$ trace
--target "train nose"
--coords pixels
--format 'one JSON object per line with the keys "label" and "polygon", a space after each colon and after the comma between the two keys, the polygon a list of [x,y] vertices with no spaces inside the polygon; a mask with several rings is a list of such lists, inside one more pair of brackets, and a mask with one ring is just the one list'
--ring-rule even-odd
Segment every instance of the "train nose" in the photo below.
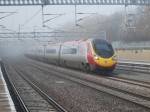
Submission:
{"label": "train nose", "polygon": [[110,67],[114,67],[112,66],[116,65],[116,60],[111,59],[113,58],[104,59],[106,58],[102,58],[98,57],[100,58],[95,59],[96,64],[99,66],[109,68]]}

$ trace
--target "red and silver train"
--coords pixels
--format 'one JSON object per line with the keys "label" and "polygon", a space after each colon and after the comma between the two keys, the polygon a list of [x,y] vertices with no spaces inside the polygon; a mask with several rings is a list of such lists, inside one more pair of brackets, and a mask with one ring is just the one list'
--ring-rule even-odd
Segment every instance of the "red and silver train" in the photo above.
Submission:
{"label": "red and silver train", "polygon": [[114,51],[111,44],[108,42],[104,40],[100,39],[86,39],[84,40],[73,41],[56,44],[53,44],[45,46],[39,46],[31,51],[30,51],[29,55],[41,59],[39,58],[44,59],[49,62],[57,65],[74,68],[80,69],[86,71],[94,71],[99,69],[100,70],[109,71],[113,71],[116,65],[117,61]]}

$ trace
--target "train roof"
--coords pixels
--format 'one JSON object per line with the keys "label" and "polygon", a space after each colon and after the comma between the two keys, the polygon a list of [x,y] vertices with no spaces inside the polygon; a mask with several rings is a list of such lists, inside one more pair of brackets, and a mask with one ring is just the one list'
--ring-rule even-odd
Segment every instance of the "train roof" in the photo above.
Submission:
{"label": "train roof", "polygon": [[81,39],[69,41],[64,42],[62,43],[67,43],[78,42],[91,41],[96,40],[107,41],[107,40],[99,38],[83,38],[85,39]]}

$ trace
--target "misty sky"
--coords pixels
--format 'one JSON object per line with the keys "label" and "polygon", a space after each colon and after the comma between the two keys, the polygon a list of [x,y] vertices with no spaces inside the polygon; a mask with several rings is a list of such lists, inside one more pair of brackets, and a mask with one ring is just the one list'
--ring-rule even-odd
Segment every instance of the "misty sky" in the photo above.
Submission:
{"label": "misty sky", "polygon": [[[12,6],[14,7],[0,7],[0,12],[6,11],[16,11],[17,13],[8,17],[4,19],[0,20],[0,25],[5,25],[8,29],[12,29],[13,30],[18,31],[19,27],[19,23],[21,26],[21,31],[33,31],[34,28],[37,31],[44,29],[39,27],[43,26],[42,25],[41,7],[39,6],[29,6],[23,7],[17,6],[19,7]],[[74,22],[74,6],[46,6],[44,9],[44,13],[46,13],[51,14],[49,13],[56,14],[64,14],[64,15],[51,21],[45,24],[53,28],[58,29],[64,25],[69,22],[73,24]],[[124,6],[104,6],[100,5],[98,6],[77,6],[77,12],[89,13],[93,13],[109,15],[117,11],[122,11],[125,9]],[[55,17],[53,16],[45,16],[44,18],[45,20]],[[85,15],[78,15],[78,18],[83,18],[81,17],[89,16],[87,13],[87,15],[83,14]],[[0,17],[7,15],[5,14],[0,14]],[[48,28],[44,28],[46,30]]]}

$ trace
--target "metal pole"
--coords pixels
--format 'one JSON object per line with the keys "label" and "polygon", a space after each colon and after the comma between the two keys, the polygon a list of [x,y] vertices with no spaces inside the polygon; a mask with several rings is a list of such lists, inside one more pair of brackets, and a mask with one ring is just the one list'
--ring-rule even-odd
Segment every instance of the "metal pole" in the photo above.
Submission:
{"label": "metal pole", "polygon": [[46,51],[46,45],[43,45],[44,49],[44,57],[45,59]]}
{"label": "metal pole", "polygon": [[44,21],[44,5],[42,5],[42,26],[44,27],[45,26]]}
{"label": "metal pole", "polygon": [[75,26],[77,26],[77,11],[76,0],[75,1]]}
{"label": "metal pole", "polygon": [[18,34],[18,40],[20,37],[20,25],[19,23]]}
{"label": "metal pole", "polygon": [[34,36],[34,40],[36,37],[35,30],[35,26],[34,26],[33,30]]}
{"label": "metal pole", "polygon": [[60,42],[59,53],[58,64],[61,65],[61,54],[62,44]]}

